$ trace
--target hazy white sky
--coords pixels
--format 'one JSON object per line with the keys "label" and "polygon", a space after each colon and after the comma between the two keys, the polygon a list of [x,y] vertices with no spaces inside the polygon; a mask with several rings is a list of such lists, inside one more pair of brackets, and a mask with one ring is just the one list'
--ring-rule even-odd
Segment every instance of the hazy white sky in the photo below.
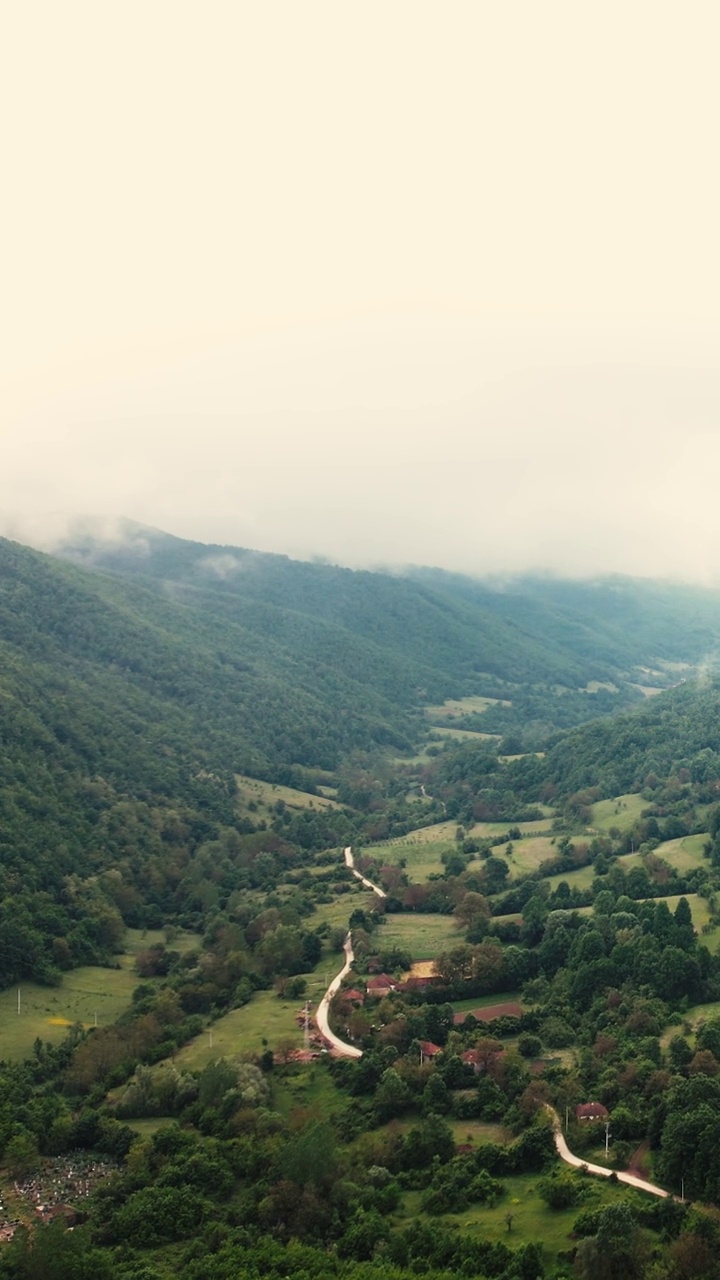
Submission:
{"label": "hazy white sky", "polygon": [[720,25],[718,0],[363,0],[25,0],[4,7],[0,45],[0,118],[3,122],[2,314],[0,503],[4,527],[36,540],[63,514],[124,514],[184,536],[363,564],[425,562],[477,572],[538,567],[682,575],[720,580],[720,253],[720,185],[716,162],[720,91],[716,65]]}

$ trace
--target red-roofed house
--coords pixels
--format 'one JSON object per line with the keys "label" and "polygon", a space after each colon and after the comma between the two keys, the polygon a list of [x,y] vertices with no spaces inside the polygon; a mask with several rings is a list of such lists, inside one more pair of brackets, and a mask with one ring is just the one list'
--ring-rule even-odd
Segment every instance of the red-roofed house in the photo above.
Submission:
{"label": "red-roofed house", "polygon": [[355,1004],[363,1004],[365,997],[365,993],[357,989],[351,988],[340,991],[342,998]]}
{"label": "red-roofed house", "polygon": [[434,1057],[443,1052],[442,1048],[432,1042],[426,1041],[420,1041],[420,1061],[421,1065],[426,1061],[431,1061]]}
{"label": "red-roofed house", "polygon": [[369,978],[367,982],[367,995],[382,996],[397,989],[398,983],[387,974],[381,973],[379,975]]}
{"label": "red-roofed house", "polygon": [[576,1107],[575,1112],[576,1118],[580,1121],[604,1121],[608,1119],[609,1113],[602,1103],[595,1102],[580,1104]]}

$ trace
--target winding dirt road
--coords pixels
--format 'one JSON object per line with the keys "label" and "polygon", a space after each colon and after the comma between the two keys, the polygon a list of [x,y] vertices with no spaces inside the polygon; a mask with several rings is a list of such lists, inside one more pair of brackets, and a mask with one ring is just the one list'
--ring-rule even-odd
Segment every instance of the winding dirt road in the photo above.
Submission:
{"label": "winding dirt road", "polygon": [[[358,1058],[362,1056],[362,1050],[342,1040],[332,1032],[329,1026],[329,1006],[333,997],[339,989],[344,978],[351,969],[354,958],[351,933],[349,931],[344,942],[345,963],[328,988],[318,1006],[315,1017],[318,1028],[325,1039],[340,1056]],[[344,850],[345,864],[362,883],[379,897],[385,899],[387,895],[382,889],[367,879],[355,868],[352,847],[348,846]]]}
{"label": "winding dirt road", "polygon": [[355,868],[352,847],[349,846],[344,849],[345,864],[361,882],[365,887],[369,889],[382,899],[387,899],[387,894],[375,884],[366,878]]}
{"label": "winding dirt road", "polygon": [[354,957],[351,934],[349,931],[344,942],[345,964],[333,980],[319,1004],[316,1013],[316,1022],[320,1031],[323,1036],[339,1055],[347,1057],[358,1058],[362,1056],[362,1050],[343,1041],[330,1030],[328,1019],[330,1002],[340,987],[342,981],[351,968]]}
{"label": "winding dirt road", "polygon": [[556,1150],[561,1158],[567,1163],[576,1168],[580,1168],[594,1175],[608,1177],[614,1172],[618,1181],[654,1195],[664,1198],[668,1197],[670,1193],[657,1185],[642,1179],[635,1175],[627,1172],[613,1170],[590,1163],[573,1154],[569,1149],[561,1131],[561,1123],[558,1114],[552,1107],[547,1107],[552,1118]]}

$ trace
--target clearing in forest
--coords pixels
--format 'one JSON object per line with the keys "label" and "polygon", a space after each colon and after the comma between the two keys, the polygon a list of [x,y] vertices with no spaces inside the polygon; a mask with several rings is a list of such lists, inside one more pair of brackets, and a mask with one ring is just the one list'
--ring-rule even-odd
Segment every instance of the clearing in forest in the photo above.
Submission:
{"label": "clearing in forest", "polygon": [[611,799],[599,801],[591,806],[591,813],[590,826],[595,830],[603,832],[616,828],[620,831],[630,830],[648,806],[648,801],[637,793],[628,793]]}
{"label": "clearing in forest", "polygon": [[310,793],[290,787],[263,781],[242,775],[236,775],[236,781],[239,791],[237,806],[243,812],[248,810],[251,804],[255,806],[255,814],[266,815],[274,811],[279,800],[289,808],[298,810],[313,809],[343,809],[342,805],[325,795]]}

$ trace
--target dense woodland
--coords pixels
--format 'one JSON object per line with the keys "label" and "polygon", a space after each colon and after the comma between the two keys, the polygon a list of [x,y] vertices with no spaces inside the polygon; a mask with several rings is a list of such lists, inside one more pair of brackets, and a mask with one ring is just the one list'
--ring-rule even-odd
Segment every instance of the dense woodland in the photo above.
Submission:
{"label": "dense woodland", "polygon": [[[720,598],[713,593],[615,579],[589,585],[525,579],[495,585],[424,569],[397,578],[194,544],[129,525],[118,544],[79,537],[56,560],[9,542],[0,542],[0,989],[30,981],[57,991],[78,966],[117,966],[129,930],[163,931],[135,956],[136,987],[125,1011],[111,1026],[71,1026],[63,1040],[37,1040],[30,1055],[0,1062],[0,1157],[8,1198],[57,1159],[109,1162],[74,1231],[27,1216],[0,1252],[0,1277],[168,1277],[300,1276],[400,1280],[413,1274],[531,1280],[538,1276],[720,1277],[718,1219],[703,1207],[720,1204],[720,957],[712,934],[720,919],[720,694],[710,663],[720,632]],[[232,1013],[262,1001],[303,1000],[316,973],[339,970],[346,931],[352,929],[355,968],[331,1009],[332,1024],[363,1056],[299,1062],[282,1037],[189,1066],[182,1054]],[[679,1199],[658,1199],[566,1169],[556,1157],[549,1106],[568,1118],[570,1148],[597,1161],[599,1134],[573,1120],[575,1105],[593,1098],[612,1116],[611,1165],[623,1170],[640,1149],[648,1171]],[[431,984],[406,982],[413,950],[391,939],[394,920],[445,927]],[[438,827],[444,841],[435,871],[416,867],[419,834]],[[388,898],[364,894],[341,858],[347,844]],[[377,970],[393,975],[393,987],[373,1000],[370,979]],[[476,1014],[494,997],[514,1008],[486,1022]],[[534,837],[543,853],[524,865],[513,854]],[[615,802],[618,821],[598,822],[605,801]],[[687,838],[691,852],[672,862],[672,848]]]}

